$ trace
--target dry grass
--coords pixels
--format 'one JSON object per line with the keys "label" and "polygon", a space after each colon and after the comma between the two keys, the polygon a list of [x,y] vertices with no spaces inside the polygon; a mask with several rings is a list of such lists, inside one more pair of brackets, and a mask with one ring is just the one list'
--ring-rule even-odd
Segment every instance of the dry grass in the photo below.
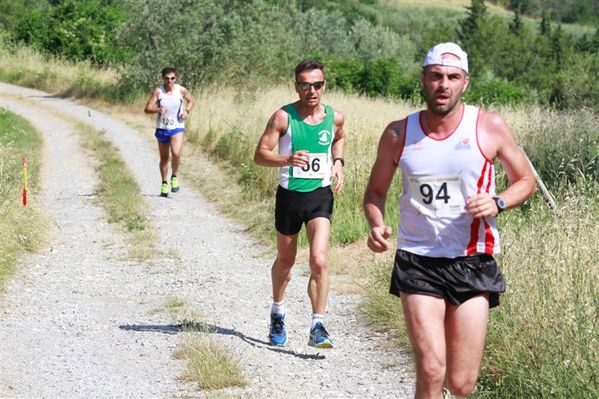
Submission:
{"label": "dry grass", "polygon": [[79,96],[92,95],[113,86],[117,79],[117,72],[112,69],[99,69],[88,62],[73,63],[54,57],[44,56],[27,47],[17,47],[7,44],[4,38],[0,36],[0,78],[15,84],[40,89],[54,93],[63,93],[69,95],[75,94]]}

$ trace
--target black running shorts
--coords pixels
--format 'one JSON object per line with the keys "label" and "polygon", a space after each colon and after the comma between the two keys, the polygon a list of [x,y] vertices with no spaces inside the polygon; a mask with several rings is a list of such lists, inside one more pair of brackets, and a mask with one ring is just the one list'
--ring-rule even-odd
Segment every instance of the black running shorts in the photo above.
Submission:
{"label": "black running shorts", "polygon": [[317,217],[324,217],[331,220],[333,209],[333,195],[330,186],[319,188],[311,192],[306,193],[288,190],[279,186],[276,194],[275,217],[275,226],[278,232],[285,235],[295,235],[300,231],[303,224]]}
{"label": "black running shorts", "polygon": [[475,296],[485,293],[489,293],[489,307],[491,308],[499,305],[499,295],[505,291],[505,283],[501,272],[494,258],[490,255],[481,255],[453,258],[435,258],[418,255],[399,249],[396,253],[390,288],[390,293],[400,297],[400,292],[430,295],[446,299],[454,305],[458,305]]}

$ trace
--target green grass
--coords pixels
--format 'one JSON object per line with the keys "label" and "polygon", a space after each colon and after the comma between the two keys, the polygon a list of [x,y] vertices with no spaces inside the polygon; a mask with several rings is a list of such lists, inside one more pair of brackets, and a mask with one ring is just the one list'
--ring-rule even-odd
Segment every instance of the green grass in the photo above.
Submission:
{"label": "green grass", "polygon": [[105,139],[103,133],[85,124],[78,124],[76,129],[80,134],[83,147],[90,152],[97,161],[97,168],[100,180],[98,186],[98,199],[108,216],[108,222],[118,225],[125,232],[128,256],[133,259],[140,261],[147,261],[160,254],[158,250],[158,239],[157,234],[147,215],[149,210],[140,193],[139,186],[117,151],[110,142]]}
{"label": "green grass", "polygon": [[[32,126],[23,119],[0,107],[0,255],[0,289],[15,269],[18,260],[21,255],[39,248],[47,232],[48,220],[38,205],[38,196],[40,189],[39,179],[42,145],[42,139]],[[28,161],[28,205],[24,207],[22,201],[22,192],[24,184],[22,162],[24,156]]]}
{"label": "green grass", "polygon": [[243,375],[242,369],[238,361],[227,348],[210,340],[204,336],[194,333],[186,338],[181,350],[177,352],[176,357],[189,360],[186,369],[181,378],[183,381],[197,383],[202,390],[214,390],[232,387],[244,387],[248,384]]}
{"label": "green grass", "polygon": [[186,369],[179,378],[186,383],[195,383],[203,391],[215,390],[232,387],[245,387],[247,383],[239,361],[226,346],[217,343],[207,337],[210,332],[207,326],[197,321],[203,318],[201,314],[189,306],[180,298],[169,298],[164,305],[173,320],[183,325],[183,335],[181,347],[175,352],[174,357],[178,359],[182,359],[187,361]]}

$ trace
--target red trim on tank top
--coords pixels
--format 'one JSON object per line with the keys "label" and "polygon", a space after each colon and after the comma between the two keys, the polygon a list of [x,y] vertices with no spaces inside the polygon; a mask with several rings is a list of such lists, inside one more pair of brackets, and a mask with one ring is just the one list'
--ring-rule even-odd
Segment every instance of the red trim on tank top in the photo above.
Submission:
{"label": "red trim on tank top", "polygon": [[[472,220],[470,235],[470,240],[467,247],[467,255],[471,255],[476,253],[479,232],[478,232],[480,225],[480,217]],[[483,163],[483,167],[481,171],[480,176],[477,182],[477,195],[481,192],[484,182],[484,178],[487,170],[487,165],[489,165],[489,173],[490,175],[492,170],[490,162],[487,161]],[[487,231],[488,226],[485,220],[483,219],[484,224],[485,222],[485,231]],[[490,181],[487,186],[487,191],[490,186]],[[486,240],[485,243],[486,246]]]}
{"label": "red trim on tank top", "polygon": [[452,136],[455,131],[459,128],[462,122],[465,112],[465,108],[466,108],[465,104],[462,104],[462,111],[459,122],[453,130],[445,137],[441,139],[437,139],[433,137],[430,136],[430,132],[427,131],[424,126],[422,121],[423,115],[423,111],[419,111],[419,123],[421,130],[424,134],[427,137],[435,141],[443,141],[447,139]]}

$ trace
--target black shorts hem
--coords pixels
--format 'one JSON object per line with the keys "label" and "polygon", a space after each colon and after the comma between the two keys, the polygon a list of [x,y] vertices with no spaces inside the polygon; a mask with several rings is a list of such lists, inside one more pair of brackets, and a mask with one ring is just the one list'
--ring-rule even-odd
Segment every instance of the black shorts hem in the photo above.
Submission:
{"label": "black shorts hem", "polygon": [[445,299],[452,304],[457,306],[476,296],[488,294],[489,308],[498,307],[500,294],[505,291],[505,284],[502,273],[491,255],[479,255],[467,257],[449,258],[434,258],[419,255],[398,249],[396,253],[389,292],[399,297],[401,292],[413,294],[429,295]]}

